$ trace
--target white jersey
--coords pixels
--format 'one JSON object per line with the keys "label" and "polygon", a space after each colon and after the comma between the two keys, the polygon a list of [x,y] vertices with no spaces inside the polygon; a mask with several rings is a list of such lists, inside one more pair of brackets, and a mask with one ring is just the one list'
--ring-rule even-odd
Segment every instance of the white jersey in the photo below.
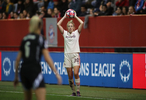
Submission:
{"label": "white jersey", "polygon": [[64,53],[71,53],[80,52],[79,42],[79,38],[80,34],[79,34],[78,30],[73,31],[71,34],[67,31],[64,30],[63,36],[64,38],[64,47],[65,45],[64,49]]}

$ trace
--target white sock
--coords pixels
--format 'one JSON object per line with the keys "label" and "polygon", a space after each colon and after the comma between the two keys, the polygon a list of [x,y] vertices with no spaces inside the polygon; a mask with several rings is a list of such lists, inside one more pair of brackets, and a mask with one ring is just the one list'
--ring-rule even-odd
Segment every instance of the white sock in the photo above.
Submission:
{"label": "white sock", "polygon": [[80,78],[76,79],[75,80],[77,91],[80,91]]}

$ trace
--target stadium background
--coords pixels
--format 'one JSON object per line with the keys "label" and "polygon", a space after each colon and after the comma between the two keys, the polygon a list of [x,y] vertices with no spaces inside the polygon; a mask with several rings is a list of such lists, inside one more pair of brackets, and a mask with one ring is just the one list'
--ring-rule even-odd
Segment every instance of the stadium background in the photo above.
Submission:
{"label": "stadium background", "polygon": [[[80,73],[83,83],[80,85],[95,86],[111,87],[130,88],[135,88],[146,89],[146,86],[143,84],[146,84],[146,62],[145,47],[145,43],[146,38],[145,33],[145,28],[146,16],[122,16],[118,17],[97,17],[89,18],[88,28],[83,30],[81,34],[80,40],[81,52],[81,59],[82,64],[81,68],[86,67],[83,77]],[[29,20],[2,20],[0,26],[1,33],[0,36],[0,51],[1,49],[0,58],[0,72],[1,78],[0,76],[1,81],[13,81],[14,71],[13,66],[17,52],[11,52],[14,51],[18,51],[19,47],[22,37],[28,33],[28,24]],[[49,49],[52,53],[51,54],[54,61],[55,62],[59,62],[60,65],[57,66],[57,63],[56,64],[57,68],[63,69],[62,65],[63,61],[63,38],[55,25],[53,29],[57,31],[53,31],[53,35],[51,39],[57,38],[56,40],[57,45],[51,44]],[[113,77],[108,77],[108,75],[104,75],[107,77],[103,77],[102,74],[105,70],[101,72],[101,75],[95,72],[100,72],[98,67],[101,63],[101,65],[107,64],[108,68],[113,68]],[[49,28],[46,22],[48,20],[53,20],[48,18],[43,20],[44,24],[44,33],[47,34],[46,30]],[[44,77],[54,77],[53,73],[49,74],[49,68],[44,71]],[[130,72],[130,76],[127,82],[125,79],[123,82],[120,77],[120,73],[127,73],[122,75],[127,77]],[[45,82],[54,84],[57,82],[51,78],[50,81]],[[66,22],[70,19],[66,19],[63,24],[64,27],[66,27]],[[86,78],[91,79],[89,84],[86,82]],[[87,75],[88,69],[89,72],[93,71],[91,75]],[[119,68],[127,68],[121,72]],[[64,74],[62,74],[63,78],[67,77],[64,71]],[[126,61],[126,64],[121,65],[122,61]],[[75,22],[76,26],[79,24],[76,20]],[[95,65],[96,65],[95,69],[90,69]],[[68,84],[68,82],[64,80],[64,84]],[[48,72],[48,74],[45,74],[45,71]],[[59,19],[56,19],[56,23]],[[44,60],[42,57],[42,63]],[[43,66],[42,68],[47,68]],[[103,68],[106,66],[100,67]],[[110,82],[108,81],[113,80]],[[81,19],[84,20],[84,18]],[[82,71],[84,70],[79,70]]]}

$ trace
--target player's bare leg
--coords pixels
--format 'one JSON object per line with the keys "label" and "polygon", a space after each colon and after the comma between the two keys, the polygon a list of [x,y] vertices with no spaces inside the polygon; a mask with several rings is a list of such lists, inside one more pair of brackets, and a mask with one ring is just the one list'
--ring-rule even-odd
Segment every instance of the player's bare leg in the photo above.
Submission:
{"label": "player's bare leg", "polygon": [[74,66],[74,72],[75,80],[77,91],[77,96],[81,96],[80,93],[80,83],[79,70],[80,66]]}
{"label": "player's bare leg", "polygon": [[37,99],[38,100],[46,100],[46,89],[44,88],[37,88],[35,91],[35,92]]}
{"label": "player's bare leg", "polygon": [[24,100],[31,100],[32,98],[32,90],[24,90]]}
{"label": "player's bare leg", "polygon": [[66,68],[68,75],[69,81],[68,79],[69,83],[69,84],[71,88],[73,93],[72,92],[72,96],[76,96],[74,83],[73,79],[73,75],[72,68]]}

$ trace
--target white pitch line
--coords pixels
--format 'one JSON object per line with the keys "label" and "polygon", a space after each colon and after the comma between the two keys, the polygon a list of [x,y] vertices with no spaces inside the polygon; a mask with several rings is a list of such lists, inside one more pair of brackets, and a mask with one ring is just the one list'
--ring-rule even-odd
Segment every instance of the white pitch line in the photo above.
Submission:
{"label": "white pitch line", "polygon": [[[59,96],[71,97],[78,98],[85,98],[89,99],[87,98],[92,99],[104,99],[106,98],[97,98],[91,97],[87,97],[79,96],[81,97],[76,96],[64,95],[51,94],[46,94],[46,95]],[[0,90],[0,92],[15,93],[22,93],[24,92],[12,91],[4,91]],[[107,100],[114,100],[116,99],[105,99]],[[33,92],[33,94],[34,94],[34,93]]]}
{"label": "white pitch line", "polygon": [[87,97],[79,96],[81,97],[76,96],[66,95],[62,95],[50,94],[45,94],[47,95],[60,96],[70,97],[79,98],[83,98],[96,99],[105,99],[103,98],[97,98],[91,97]]}

